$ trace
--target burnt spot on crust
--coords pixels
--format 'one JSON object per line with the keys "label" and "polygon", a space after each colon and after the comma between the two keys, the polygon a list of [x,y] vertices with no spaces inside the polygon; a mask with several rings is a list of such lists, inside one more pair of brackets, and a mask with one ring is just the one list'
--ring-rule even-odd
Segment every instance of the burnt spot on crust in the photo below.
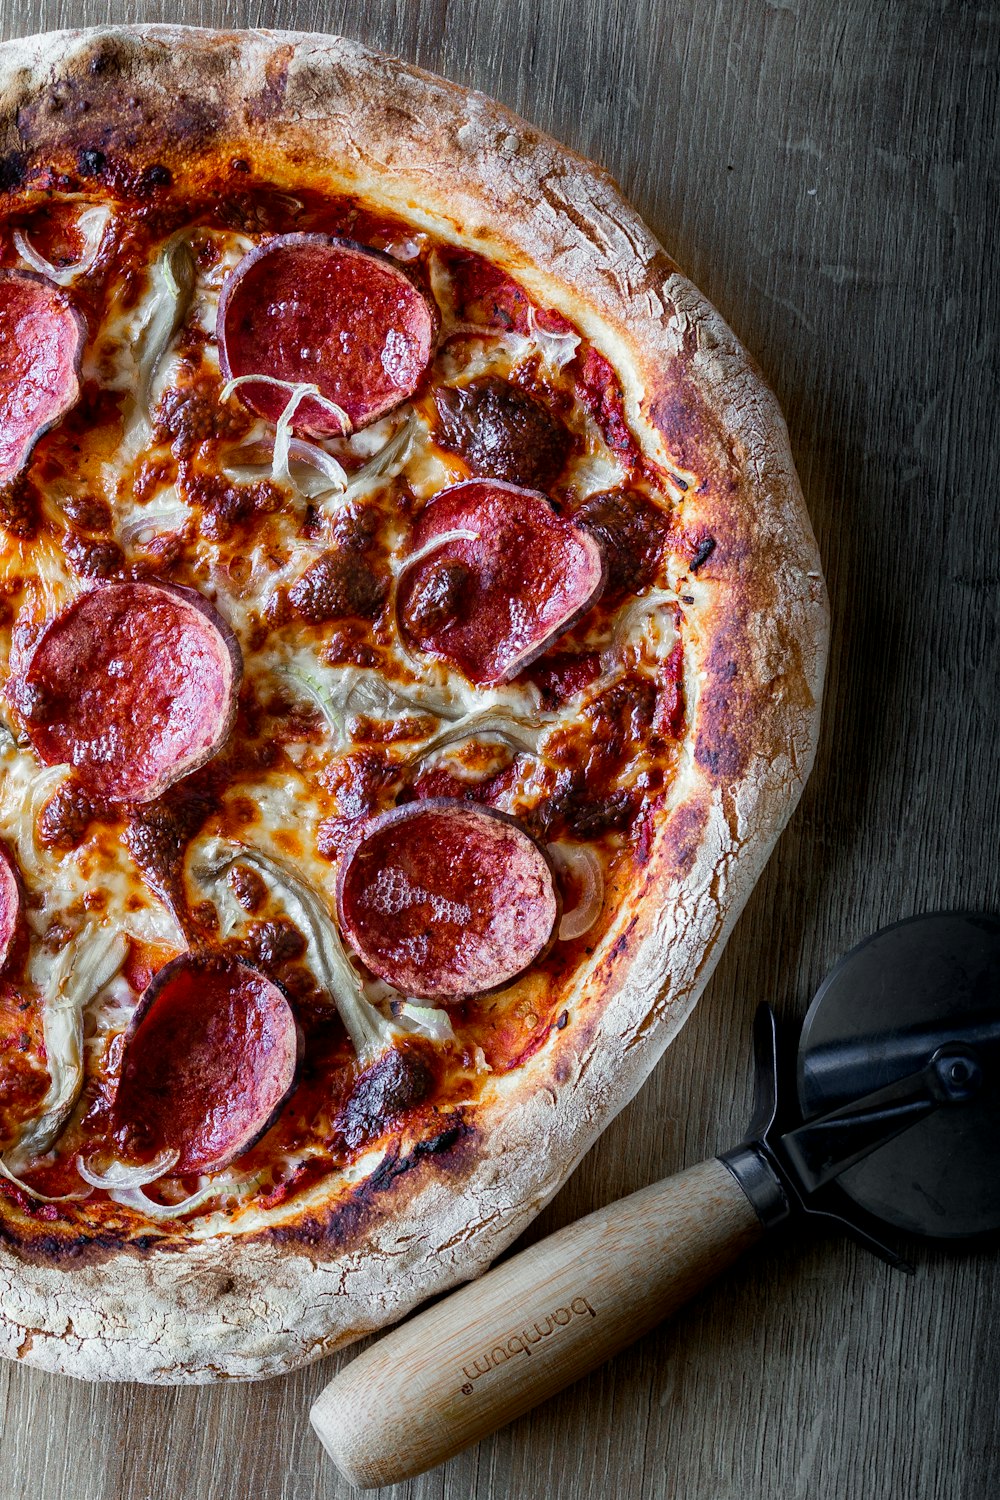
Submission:
{"label": "burnt spot on crust", "polygon": [[439,386],[433,392],[438,419],[434,437],[440,446],[466,460],[474,476],[504,481],[540,491],[548,490],[558,477],[568,457],[572,439],[564,424],[530,393],[497,376],[483,376],[461,387]]}
{"label": "burnt spot on crust", "polygon": [[462,1182],[474,1168],[479,1150],[479,1135],[474,1126],[460,1116],[453,1115],[441,1121],[442,1128],[415,1143],[406,1153],[397,1143],[391,1147],[371,1175],[357,1185],[345,1199],[331,1206],[327,1211],[303,1216],[291,1224],[268,1227],[245,1238],[295,1248],[302,1243],[344,1250],[364,1241],[376,1223],[399,1215],[425,1182],[434,1177],[448,1180],[453,1191],[460,1191]]}
{"label": "burnt spot on crust", "polygon": [[642,494],[628,489],[616,489],[589,496],[573,514],[573,521],[594,536],[604,551],[607,569],[606,599],[629,593],[639,593],[655,580],[669,533],[669,520],[665,512]]}
{"label": "burnt spot on crust", "polygon": [[384,606],[388,591],[388,577],[364,558],[344,547],[326,552],[301,575],[289,591],[289,601],[301,618],[313,624],[349,618],[375,620]]}
{"label": "burnt spot on crust", "polygon": [[87,178],[100,177],[107,168],[107,158],[104,152],[92,147],[80,148],[77,154],[77,170],[81,177]]}
{"label": "burnt spot on crust", "polygon": [[248,119],[265,123],[282,114],[285,98],[290,64],[295,48],[287,44],[275,49],[266,61],[264,86],[258,94],[248,101],[247,108]]}
{"label": "burnt spot on crust", "polygon": [[734,710],[735,695],[730,699],[715,681],[701,700],[699,716],[701,723],[695,746],[695,759],[716,780],[733,780],[741,775],[747,760],[747,747],[742,744],[739,737],[728,725],[734,720],[738,723],[739,719]]}
{"label": "burnt spot on crust", "polygon": [[172,185],[173,178],[170,169],[161,163],[154,163],[147,168],[143,174],[145,184],[152,188],[165,188]]}
{"label": "burnt spot on crust", "polygon": [[762,733],[766,733],[771,684],[760,681],[761,663],[754,663],[746,617],[755,601],[744,592],[739,592],[739,578],[737,574],[735,594],[736,608],[716,636],[704,665],[698,701],[695,760],[717,782],[732,782],[742,775]]}
{"label": "burnt spot on crust", "polygon": [[[95,1265],[107,1261],[127,1247],[145,1251],[157,1244],[156,1236],[143,1235],[134,1240],[113,1231],[96,1232],[71,1219],[68,1214],[48,1215],[44,1221],[40,1213],[31,1213],[26,1203],[21,1203],[7,1184],[0,1185],[0,1195],[20,1208],[24,1218],[20,1223],[0,1214],[0,1244],[9,1248],[25,1263],[43,1266],[66,1266]],[[59,1232],[54,1232],[50,1225],[57,1219],[62,1219]],[[37,1205],[38,1208],[60,1209],[61,1205]]]}
{"label": "burnt spot on crust", "polygon": [[11,151],[0,158],[0,192],[11,193],[20,188],[25,178],[28,158],[26,153],[21,151]]}
{"label": "burnt spot on crust", "polygon": [[[288,1246],[321,1245],[328,1249],[347,1250],[364,1239],[376,1221],[396,1217],[430,1177],[447,1178],[457,1192],[479,1157],[479,1136],[474,1126],[456,1114],[440,1120],[441,1128],[419,1140],[405,1153],[396,1143],[371,1174],[325,1211],[298,1216],[292,1223],[276,1225],[241,1236],[241,1244],[260,1242]],[[11,1248],[25,1263],[52,1266],[97,1265],[125,1251],[138,1254],[181,1252],[190,1242],[183,1221],[135,1234],[112,1229],[96,1230],[76,1213],[72,1204],[36,1204],[12,1185],[0,1180],[0,1195],[21,1210],[19,1217],[0,1215],[0,1244]]]}
{"label": "burnt spot on crust", "polygon": [[[81,178],[111,178],[135,191],[142,170],[147,170],[150,149],[191,153],[210,141],[231,109],[225,85],[239,56],[237,44],[221,44],[199,54],[197,93],[186,87],[183,56],[174,49],[148,43],[143,37],[119,34],[98,37],[61,62],[58,77],[46,79],[32,96],[19,102],[16,126],[22,142],[31,144],[34,159],[40,165],[71,163]],[[146,162],[140,171],[131,165],[145,152]]]}
{"label": "burnt spot on crust", "polygon": [[705,563],[715,550],[717,543],[713,537],[708,536],[698,543],[696,550],[689,566],[689,572],[694,573]]}
{"label": "burnt spot on crust", "polygon": [[663,828],[661,847],[666,864],[675,870],[678,878],[685,879],[692,869],[700,849],[709,814],[707,802],[685,802],[673,812]]}

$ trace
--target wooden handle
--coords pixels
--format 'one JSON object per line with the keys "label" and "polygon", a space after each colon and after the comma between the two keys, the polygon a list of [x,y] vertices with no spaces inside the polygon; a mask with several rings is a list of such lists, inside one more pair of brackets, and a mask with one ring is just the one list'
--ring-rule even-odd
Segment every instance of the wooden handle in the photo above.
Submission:
{"label": "wooden handle", "polygon": [[741,1188],[720,1161],[710,1160],[601,1209],[528,1248],[393,1331],[359,1356],[323,1390],[311,1411],[311,1421],[331,1457],[350,1482],[362,1489],[393,1484],[437,1465],[512,1420],[619,1352],[690,1298],[762,1234],[762,1226]]}

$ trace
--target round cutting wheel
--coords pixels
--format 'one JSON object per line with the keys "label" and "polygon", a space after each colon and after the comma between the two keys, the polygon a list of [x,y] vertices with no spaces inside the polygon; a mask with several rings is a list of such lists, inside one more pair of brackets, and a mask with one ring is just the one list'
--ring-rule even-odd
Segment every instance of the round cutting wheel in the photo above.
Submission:
{"label": "round cutting wheel", "polygon": [[1000,1135],[1000,919],[992,916],[944,913],[912,919],[878,931],[845,956],[823,983],[807,1015],[800,1040],[797,1075],[799,1102],[805,1121],[841,1107],[921,1070],[940,1046],[961,1050],[981,1072],[977,1088],[966,1102],[944,1104],[838,1177],[839,1187],[860,1207],[905,1231],[933,1237],[957,1238],[1000,1229],[1000,1174],[996,1150]]}

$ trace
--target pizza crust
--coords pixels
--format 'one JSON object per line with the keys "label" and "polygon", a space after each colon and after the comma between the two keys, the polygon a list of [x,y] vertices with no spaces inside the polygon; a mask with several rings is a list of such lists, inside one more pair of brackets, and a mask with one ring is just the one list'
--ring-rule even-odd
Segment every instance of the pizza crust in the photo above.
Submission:
{"label": "pizza crust", "polygon": [[629,893],[572,1001],[573,1020],[500,1087],[496,1102],[432,1149],[385,1157],[346,1202],[331,1210],[318,1189],[296,1198],[281,1225],[238,1237],[151,1239],[130,1248],[27,1245],[0,1224],[0,1352],[38,1367],[89,1378],[175,1383],[261,1378],[292,1370],[402,1316],[419,1302],[483,1271],[555,1193],[612,1117],[630,1100],[690,1013],[800,792],[815,753],[829,616],[819,560],[777,403],[730,329],[674,265],[604,173],[489,100],[342,39],[277,32],[226,34],[153,26],[52,34],[6,43],[0,78],[0,185],[16,184],[31,158],[73,171],[82,152],[99,150],[126,170],[166,164],[179,187],[196,186],[220,151],[247,158],[280,185],[322,179],[328,190],[352,190],[500,262],[538,298],[565,313],[611,361],[623,381],[630,424],[649,454],[698,483],[697,516],[717,542],[692,586],[686,677],[693,724],[641,885]]}

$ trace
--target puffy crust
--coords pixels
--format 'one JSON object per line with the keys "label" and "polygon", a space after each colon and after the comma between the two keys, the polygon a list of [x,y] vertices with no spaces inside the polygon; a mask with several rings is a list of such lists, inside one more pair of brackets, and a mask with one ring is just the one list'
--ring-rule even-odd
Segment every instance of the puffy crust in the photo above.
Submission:
{"label": "puffy crust", "polygon": [[70,1262],[54,1243],[16,1248],[13,1226],[0,1227],[0,1350],[40,1367],[90,1378],[177,1382],[264,1377],[292,1369],[402,1316],[418,1302],[484,1270],[552,1196],[615,1113],[633,1096],[690,1012],[801,790],[814,754],[828,629],[827,596],[778,405],[731,331],[674,265],[604,173],[490,101],[343,39],[278,32],[228,34],[157,26],[53,34],[7,43],[0,75],[0,188],[17,188],[42,167],[84,176],[97,151],[131,193],[151,190],[150,166],[167,166],[179,188],[195,188],[236,155],[279,184],[351,191],[493,258],[583,329],[623,378],[629,421],[648,452],[690,485],[684,508],[717,544],[690,583],[685,679],[693,722],[670,804],[660,813],[643,880],[629,891],[572,1004],[573,1021],[506,1080],[468,1126],[384,1159],[348,1196],[332,1206],[319,1190],[295,1200],[284,1223],[247,1236],[83,1246]]}

